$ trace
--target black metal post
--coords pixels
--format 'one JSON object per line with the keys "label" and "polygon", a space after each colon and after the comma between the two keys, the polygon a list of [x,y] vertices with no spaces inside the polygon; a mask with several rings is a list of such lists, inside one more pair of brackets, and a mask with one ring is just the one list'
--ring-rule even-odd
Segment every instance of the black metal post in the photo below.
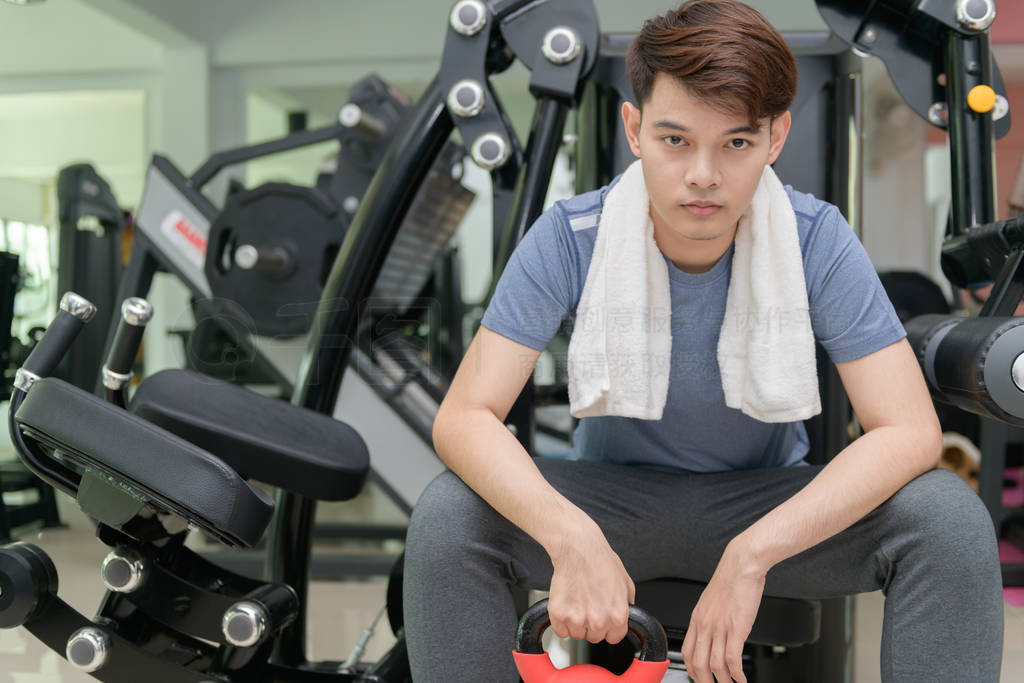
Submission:
{"label": "black metal post", "polygon": [[503,242],[494,265],[496,274],[503,269],[515,247],[542,212],[555,158],[561,145],[564,126],[569,106],[561,101],[551,98],[541,98],[537,103],[525,154],[518,181],[516,194],[513,202],[514,212],[509,218],[503,233]]}
{"label": "black metal post", "polygon": [[[453,128],[436,78],[428,87],[415,111],[405,124],[378,170],[350,227],[325,286],[319,309],[311,330],[309,345],[300,370],[300,378],[291,403],[328,415],[333,410],[356,335],[361,303],[369,296],[388,251],[411,204]],[[294,623],[283,630],[273,657],[275,663],[293,666],[305,663],[305,626],[308,595],[308,569],[316,502],[286,491],[277,494],[275,514],[267,548],[267,575],[270,580],[290,585],[300,597],[300,610]]]}
{"label": "black metal post", "polygon": [[[538,100],[525,155],[520,171],[512,213],[502,233],[503,241],[496,253],[490,297],[502,271],[514,249],[525,233],[542,212],[555,158],[561,143],[568,105],[560,100],[545,97]],[[529,380],[504,420],[527,451],[532,454],[534,450],[535,420],[533,405],[533,383]]]}
{"label": "black metal post", "polygon": [[[830,191],[832,198],[858,236],[862,235],[861,214],[861,175],[862,171],[861,116],[861,91],[859,71],[851,67],[848,73],[843,69],[836,75],[834,86],[834,99],[830,102],[837,139],[834,146],[835,154],[831,161],[830,176]],[[837,57],[841,66],[847,64],[850,57]]]}
{"label": "black metal post", "polygon": [[444,97],[435,79],[428,88],[415,112],[408,120],[379,168],[347,233],[324,289],[322,300],[312,327],[308,349],[302,365],[303,375],[292,403],[325,413],[332,411],[356,333],[361,301],[370,294],[388,250],[419,188],[454,126],[444,104]]}
{"label": "black metal post", "polygon": [[992,85],[992,64],[988,35],[984,33],[968,37],[953,30],[946,33],[946,62],[948,127],[952,180],[952,232],[955,237],[968,227],[995,221],[996,196],[994,154],[994,134],[992,113],[976,113],[967,106],[967,95],[976,85]]}
{"label": "black metal post", "polygon": [[350,129],[340,124],[335,124],[327,127],[311,130],[304,130],[293,133],[284,138],[259,144],[222,151],[210,157],[190,178],[191,183],[197,190],[202,188],[223,168],[249,160],[336,139],[348,132]]}
{"label": "black metal post", "polygon": [[278,490],[275,499],[275,513],[268,533],[267,554],[264,575],[265,581],[288,584],[295,590],[299,600],[299,606],[294,622],[282,631],[271,657],[271,662],[287,666],[298,666],[306,662],[305,641],[309,580],[309,572],[316,501],[284,490]]}

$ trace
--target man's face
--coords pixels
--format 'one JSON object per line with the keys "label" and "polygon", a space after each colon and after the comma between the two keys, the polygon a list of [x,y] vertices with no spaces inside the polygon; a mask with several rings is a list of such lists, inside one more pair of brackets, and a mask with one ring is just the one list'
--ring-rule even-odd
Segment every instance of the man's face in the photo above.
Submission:
{"label": "man's face", "polygon": [[723,112],[696,98],[675,78],[659,73],[642,113],[629,103],[623,105],[623,117],[631,149],[642,161],[656,237],[663,250],[669,246],[680,247],[698,241],[705,244],[712,240],[731,241],[739,218],[749,206],[765,166],[773,162],[781,151],[789,127],[790,117],[788,112],[771,121],[764,117],[754,129],[744,115]]}

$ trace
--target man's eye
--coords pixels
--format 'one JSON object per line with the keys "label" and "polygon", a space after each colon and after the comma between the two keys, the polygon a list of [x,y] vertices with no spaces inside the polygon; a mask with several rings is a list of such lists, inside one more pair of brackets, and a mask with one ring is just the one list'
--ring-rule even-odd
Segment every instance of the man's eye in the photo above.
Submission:
{"label": "man's eye", "polygon": [[663,139],[671,146],[680,146],[684,140],[679,136],[667,136]]}
{"label": "man's eye", "polygon": [[735,138],[730,141],[729,145],[733,149],[740,150],[744,149],[749,145],[749,141],[745,139],[739,138]]}

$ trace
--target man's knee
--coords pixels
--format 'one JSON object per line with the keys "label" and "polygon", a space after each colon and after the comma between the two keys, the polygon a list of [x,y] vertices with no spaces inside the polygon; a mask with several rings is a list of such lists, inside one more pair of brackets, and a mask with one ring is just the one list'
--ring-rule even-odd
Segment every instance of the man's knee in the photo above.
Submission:
{"label": "man's knee", "polygon": [[482,530],[497,513],[453,472],[445,471],[439,475],[425,488],[412,513],[406,539],[406,557],[449,557],[472,544],[474,535],[487,532]]}
{"label": "man's knee", "polygon": [[891,515],[897,529],[901,532],[909,532],[919,540],[918,546],[930,552],[942,555],[945,562],[965,561],[971,563],[989,563],[997,557],[995,532],[992,520],[977,494],[961,478],[946,470],[939,469],[924,473],[910,482],[894,495],[886,505],[886,513]]}
{"label": "man's knee", "polygon": [[464,518],[466,507],[472,504],[471,498],[476,497],[472,490],[456,475],[450,471],[445,471],[433,479],[423,491],[412,512],[408,532],[408,539],[414,540],[424,537],[432,537],[448,530],[453,519]]}

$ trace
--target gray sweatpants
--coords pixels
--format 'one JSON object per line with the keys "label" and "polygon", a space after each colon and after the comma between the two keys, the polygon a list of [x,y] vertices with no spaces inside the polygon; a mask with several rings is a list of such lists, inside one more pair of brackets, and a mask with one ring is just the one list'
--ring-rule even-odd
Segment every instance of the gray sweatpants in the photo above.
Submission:
{"label": "gray sweatpants", "polygon": [[[976,494],[959,478],[943,469],[923,474],[851,528],[772,568],[767,577],[766,594],[785,597],[826,598],[882,589],[886,595],[881,653],[882,681],[996,683],[999,678],[1004,624],[1000,572],[993,524]],[[540,545],[502,517],[453,474],[446,471],[429,485],[414,510],[407,537],[404,594],[405,629],[415,683],[501,682],[519,680],[510,656],[517,620],[510,586],[546,590],[552,574],[550,559]],[[611,464],[540,459],[537,463],[548,481],[595,520],[635,581],[668,576],[708,581],[728,541],[805,485],[819,470],[814,466],[704,474],[670,474]]]}

